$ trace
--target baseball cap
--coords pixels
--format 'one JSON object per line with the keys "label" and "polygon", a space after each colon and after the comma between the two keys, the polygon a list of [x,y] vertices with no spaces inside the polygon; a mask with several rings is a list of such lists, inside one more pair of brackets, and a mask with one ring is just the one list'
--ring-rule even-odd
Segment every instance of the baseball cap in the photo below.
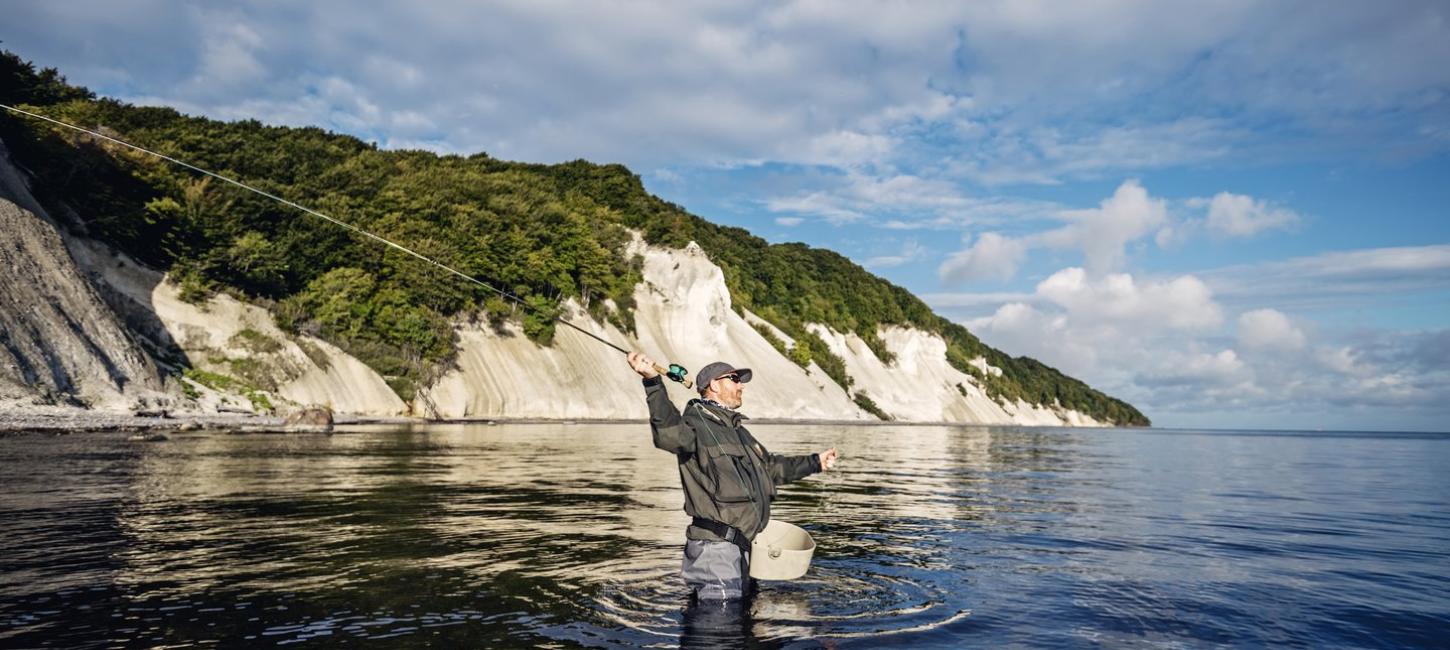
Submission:
{"label": "baseball cap", "polygon": [[697,373],[696,387],[702,394],[711,381],[725,375],[733,373],[738,375],[740,384],[750,382],[753,372],[747,368],[736,369],[730,364],[721,361],[717,361],[707,365]]}

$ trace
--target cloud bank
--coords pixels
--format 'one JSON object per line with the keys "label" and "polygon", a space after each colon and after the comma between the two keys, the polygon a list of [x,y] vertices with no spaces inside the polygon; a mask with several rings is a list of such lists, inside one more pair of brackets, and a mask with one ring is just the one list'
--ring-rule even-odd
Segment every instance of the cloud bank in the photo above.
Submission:
{"label": "cloud bank", "polygon": [[1011,2],[861,2],[846,10],[828,1],[587,4],[539,1],[372,3],[365,12],[340,0],[289,5],[254,1],[224,5],[77,0],[7,3],[7,23],[28,28],[7,37],[8,47],[130,100],[163,103],[206,115],[300,125],[328,124],[393,147],[415,146],[546,163],[583,157],[649,169],[684,164],[750,165],[768,161],[856,170],[887,178],[897,173],[987,183],[1048,183],[1243,156],[1292,156],[1308,143],[1346,155],[1421,156],[1450,150],[1450,113],[1445,110],[1450,67],[1423,63],[1450,59],[1450,9],[1432,0],[1374,4],[1246,1],[1189,5],[1142,0],[1070,6]]}
{"label": "cloud bank", "polygon": [[1131,402],[1150,413],[1237,426],[1252,422],[1239,414],[1277,414],[1307,426],[1383,428],[1382,409],[1395,409],[1396,421],[1434,430],[1450,412],[1450,329],[1398,330],[1360,327],[1334,330],[1263,305],[1253,298],[1276,293],[1276,287],[1300,287],[1327,281],[1318,291],[1345,301],[1355,295],[1366,307],[1384,293],[1382,287],[1415,286],[1443,299],[1450,280],[1444,269],[1450,258],[1445,246],[1419,248],[1355,251],[1229,270],[1218,277],[1276,278],[1263,292],[1237,296],[1229,303],[1197,274],[1147,279],[1120,272],[1095,277],[1082,268],[1067,268],[1038,283],[1031,294],[965,294],[926,297],[937,309],[996,307],[994,311],[963,322],[989,344],[1033,357]]}

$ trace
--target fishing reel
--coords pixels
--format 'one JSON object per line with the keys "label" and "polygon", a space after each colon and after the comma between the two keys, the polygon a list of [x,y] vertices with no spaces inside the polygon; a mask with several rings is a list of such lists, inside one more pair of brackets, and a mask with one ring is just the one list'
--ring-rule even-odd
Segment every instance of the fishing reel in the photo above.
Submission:
{"label": "fishing reel", "polygon": [[687,379],[688,371],[686,368],[678,364],[671,364],[665,374],[671,380],[684,384],[687,388],[691,387],[691,382]]}
{"label": "fishing reel", "polygon": [[658,373],[667,377],[673,381],[683,384],[686,388],[692,388],[693,384],[687,376],[689,372],[685,367],[678,364],[670,364],[668,368],[662,367],[657,363],[653,363],[653,369]]}

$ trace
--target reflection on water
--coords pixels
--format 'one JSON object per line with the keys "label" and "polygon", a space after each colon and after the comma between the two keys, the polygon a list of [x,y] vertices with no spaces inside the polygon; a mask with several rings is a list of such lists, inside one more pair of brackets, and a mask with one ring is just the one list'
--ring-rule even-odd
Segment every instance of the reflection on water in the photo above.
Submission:
{"label": "reflection on water", "polygon": [[845,455],[837,470],[784,488],[773,512],[811,532],[819,546],[811,571],[800,581],[764,583],[758,597],[741,607],[689,603],[678,575],[685,523],[675,459],[651,447],[645,424],[364,426],[331,436],[180,434],[162,443],[134,443],[117,434],[7,435],[0,445],[0,646],[246,645],[367,639],[385,645],[784,646],[857,646],[1278,644],[1380,646],[1433,645],[1449,624],[1450,483],[1442,469],[1450,459],[1447,436],[1288,435],[965,427],[758,425],[755,432],[776,452],[801,453],[838,445]]}

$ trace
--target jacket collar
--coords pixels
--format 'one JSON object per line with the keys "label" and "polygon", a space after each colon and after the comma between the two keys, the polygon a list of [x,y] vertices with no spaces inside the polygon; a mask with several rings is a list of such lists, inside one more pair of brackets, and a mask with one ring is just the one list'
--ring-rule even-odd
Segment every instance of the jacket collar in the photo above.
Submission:
{"label": "jacket collar", "polygon": [[707,415],[715,418],[723,423],[727,423],[733,427],[739,426],[740,422],[750,418],[741,413],[709,399],[701,398],[694,400],[700,404]]}

